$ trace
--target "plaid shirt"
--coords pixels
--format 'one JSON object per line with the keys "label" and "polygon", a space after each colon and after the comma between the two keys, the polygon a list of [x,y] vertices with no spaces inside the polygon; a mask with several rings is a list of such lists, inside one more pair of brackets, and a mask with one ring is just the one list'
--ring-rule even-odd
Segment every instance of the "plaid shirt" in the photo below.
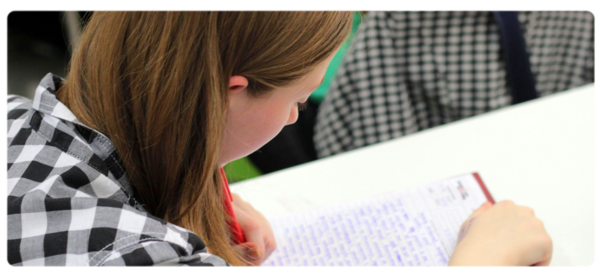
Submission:
{"label": "plaid shirt", "polygon": [[196,234],[151,215],[138,203],[116,150],[108,138],[79,122],[70,110],[56,98],[55,92],[62,82],[61,78],[48,74],[42,80],[36,91],[34,101],[16,96],[8,96],[8,262],[14,265],[68,265],[91,266],[114,265],[228,265],[220,258],[208,253],[204,243]]}
{"label": "plaid shirt", "polygon": [[[491,12],[465,11],[445,12],[369,12],[334,80],[326,97],[320,106],[315,129],[314,144],[319,157],[325,157],[416,132],[450,122],[508,106],[512,103],[511,91],[506,82],[499,29]],[[594,82],[594,16],[590,12],[570,12],[545,11],[540,12],[518,12],[518,18],[523,32],[533,74],[536,81],[536,89],[540,96],[544,96]]]}

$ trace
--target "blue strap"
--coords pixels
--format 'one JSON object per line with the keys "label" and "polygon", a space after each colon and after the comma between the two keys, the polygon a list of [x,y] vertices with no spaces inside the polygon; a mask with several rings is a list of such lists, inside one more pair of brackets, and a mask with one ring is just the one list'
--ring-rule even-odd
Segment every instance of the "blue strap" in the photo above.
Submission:
{"label": "blue strap", "polygon": [[511,89],[511,93],[513,98],[513,105],[539,97],[535,87],[535,79],[531,70],[529,60],[529,56],[526,50],[524,37],[521,31],[520,24],[518,19],[517,12],[493,12],[494,16],[499,27],[501,37],[502,47],[507,76],[507,81]]}

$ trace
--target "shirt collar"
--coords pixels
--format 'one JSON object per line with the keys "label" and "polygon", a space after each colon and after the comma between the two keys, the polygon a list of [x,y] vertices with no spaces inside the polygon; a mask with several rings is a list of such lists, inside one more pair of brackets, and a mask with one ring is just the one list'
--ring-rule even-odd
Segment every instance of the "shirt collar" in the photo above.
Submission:
{"label": "shirt collar", "polygon": [[[83,135],[88,142],[91,142],[91,139],[95,137],[104,142],[109,146],[103,150],[103,153],[112,153],[115,149],[108,137],[80,122],[74,114],[57,98],[56,93],[65,81],[62,77],[49,73],[41,80],[41,81],[36,90],[32,106],[33,109],[47,116],[52,116],[64,121],[67,124],[76,124],[79,132],[83,132]],[[80,136],[77,140],[81,140]]]}
{"label": "shirt collar", "polygon": [[56,92],[66,80],[49,72],[41,81],[36,90],[32,106],[34,112],[29,121],[31,127],[64,152],[74,155],[83,160],[89,165],[106,176],[119,182],[121,187],[127,198],[129,204],[140,209],[141,205],[134,198],[135,191],[131,186],[124,168],[115,147],[108,137],[80,122],[76,117],[56,96]]}
{"label": "shirt collar", "polygon": [[57,99],[56,94],[57,89],[61,86],[64,81],[61,77],[48,73],[41,81],[36,90],[32,106],[33,109],[47,115],[50,115],[68,122],[76,123],[80,125],[83,125],[67,107]]}

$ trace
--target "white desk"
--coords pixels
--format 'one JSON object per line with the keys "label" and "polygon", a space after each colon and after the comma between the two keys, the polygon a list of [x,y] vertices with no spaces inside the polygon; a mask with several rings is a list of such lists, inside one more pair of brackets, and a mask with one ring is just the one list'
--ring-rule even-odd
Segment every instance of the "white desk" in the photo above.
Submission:
{"label": "white desk", "polygon": [[520,205],[530,206],[542,221],[553,240],[554,250],[552,265],[565,266],[591,266],[594,258],[594,85],[583,87],[506,108],[342,154],[284,170],[232,185],[232,190],[268,217],[298,211],[409,187],[475,171],[479,173],[496,201],[509,199]]}

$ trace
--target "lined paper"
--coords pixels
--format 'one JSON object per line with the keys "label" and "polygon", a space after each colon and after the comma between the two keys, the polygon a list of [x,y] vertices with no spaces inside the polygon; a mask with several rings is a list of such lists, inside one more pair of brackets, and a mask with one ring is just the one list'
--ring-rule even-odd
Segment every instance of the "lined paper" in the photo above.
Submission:
{"label": "lined paper", "polygon": [[454,249],[460,227],[470,214],[487,200],[476,179],[472,174],[458,177],[420,186],[307,211],[269,218],[278,246],[269,258],[263,262],[263,266],[445,266]]}

